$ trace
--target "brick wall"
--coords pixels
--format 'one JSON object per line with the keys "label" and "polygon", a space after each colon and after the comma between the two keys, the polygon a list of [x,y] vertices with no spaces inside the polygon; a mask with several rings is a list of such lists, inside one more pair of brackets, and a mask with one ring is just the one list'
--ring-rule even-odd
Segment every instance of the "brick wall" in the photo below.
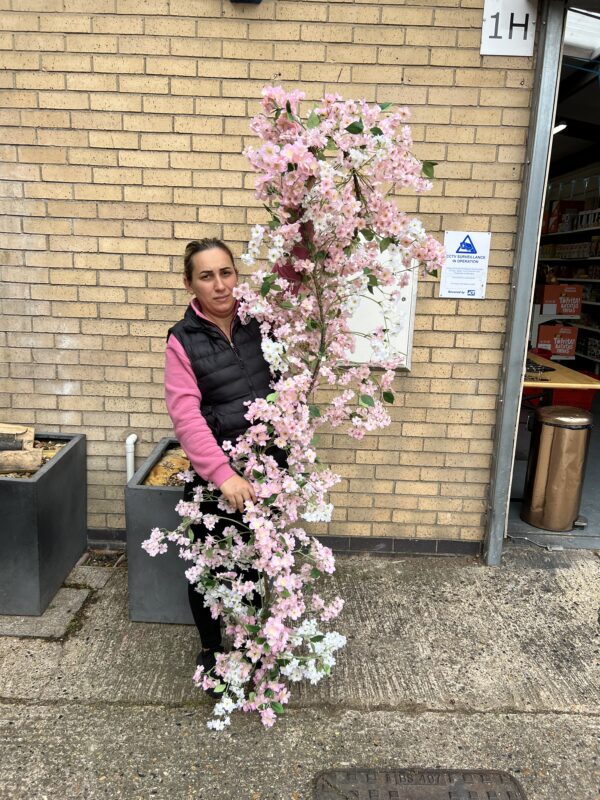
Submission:
{"label": "brick wall", "polygon": [[262,86],[270,81],[304,89],[311,100],[332,89],[344,95],[411,105],[417,156],[438,161],[436,186],[429,196],[401,198],[405,210],[418,213],[430,231],[441,236],[444,229],[491,230],[493,237],[486,301],[439,300],[436,282],[422,281],[418,299],[412,375],[398,379],[392,428],[358,443],[337,435],[323,437],[324,455],[345,479],[332,498],[338,507],[328,532],[361,535],[482,539],[499,374],[533,72],[531,59],[479,56],[481,0],[436,0],[429,3],[264,0],[260,6],[235,5],[219,0],[0,0],[1,252],[0,413],[6,421],[34,423],[40,429],[88,434],[90,527],[123,528],[124,438],[132,431],[140,437],[138,456],[146,455],[158,439],[172,431],[162,398],[162,367],[165,331],[181,314],[187,299],[181,287],[181,255],[187,239],[212,235],[223,237],[240,254],[250,225],[265,220],[241,153]]}

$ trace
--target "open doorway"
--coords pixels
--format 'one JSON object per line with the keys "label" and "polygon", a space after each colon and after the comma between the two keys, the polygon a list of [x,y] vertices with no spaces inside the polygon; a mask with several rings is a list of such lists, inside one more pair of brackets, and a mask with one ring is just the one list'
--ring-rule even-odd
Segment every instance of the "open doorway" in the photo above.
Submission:
{"label": "open doorway", "polygon": [[[582,49],[581,35],[569,30],[565,46],[567,4],[547,0],[541,5],[536,76],[526,160],[509,307],[495,438],[484,553],[486,565],[499,565],[508,530],[511,487],[523,395],[523,383],[528,352],[534,290],[537,274],[542,216],[547,190],[551,152],[556,124],[556,112],[563,56],[567,56],[571,47]],[[587,18],[594,24],[600,16],[600,0],[578,0],[577,7],[584,12],[583,28],[587,31]],[[597,61],[598,37],[589,46],[587,61]],[[572,66],[582,66],[579,61]],[[584,141],[586,150],[590,144]]]}
{"label": "open doorway", "polygon": [[[600,15],[580,9],[570,9],[567,13],[549,166],[531,306],[525,379],[522,385],[507,524],[507,536],[518,540],[527,540],[539,546],[595,549],[600,547],[600,325],[600,55]],[[558,531],[532,524],[521,517],[531,439],[531,415],[542,404],[575,407],[589,413],[593,422],[580,506],[580,521],[571,531]]]}

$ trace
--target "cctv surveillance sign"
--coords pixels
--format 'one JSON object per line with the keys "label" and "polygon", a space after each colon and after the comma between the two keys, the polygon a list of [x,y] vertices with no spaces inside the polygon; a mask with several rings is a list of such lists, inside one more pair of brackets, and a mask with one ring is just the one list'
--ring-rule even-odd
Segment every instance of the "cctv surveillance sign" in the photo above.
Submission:
{"label": "cctv surveillance sign", "polygon": [[446,258],[441,274],[440,289],[439,297],[465,299],[485,299],[491,235],[487,232],[446,231],[444,242]]}
{"label": "cctv surveillance sign", "polygon": [[527,0],[485,0],[484,7],[480,54],[485,55],[512,56],[532,56],[533,52],[537,19],[537,1]]}

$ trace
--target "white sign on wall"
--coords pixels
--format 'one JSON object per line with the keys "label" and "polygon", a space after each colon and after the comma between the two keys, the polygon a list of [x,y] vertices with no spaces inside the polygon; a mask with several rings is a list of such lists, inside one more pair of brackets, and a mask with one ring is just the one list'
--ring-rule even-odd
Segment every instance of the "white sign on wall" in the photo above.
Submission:
{"label": "white sign on wall", "polygon": [[480,54],[487,55],[532,56],[533,54],[537,16],[537,1],[527,0],[484,0],[484,10]]}
{"label": "white sign on wall", "polygon": [[385,319],[378,301],[382,300],[387,294],[385,287],[380,286],[374,287],[373,294],[366,293],[360,297],[358,305],[349,323],[350,329],[356,334],[354,356],[355,363],[373,363],[373,355],[370,341],[367,337],[378,327],[385,327],[391,322],[396,328],[396,332],[391,338],[391,344],[395,353],[404,355],[405,359],[404,365],[407,369],[411,369],[411,354],[415,315],[415,309],[418,284],[418,273],[416,269],[408,270],[409,281],[403,288],[396,303],[392,319]]}
{"label": "white sign on wall", "polygon": [[491,234],[487,232],[446,231],[444,241],[446,260],[441,272],[440,291],[440,297],[447,298],[478,299],[485,298]]}

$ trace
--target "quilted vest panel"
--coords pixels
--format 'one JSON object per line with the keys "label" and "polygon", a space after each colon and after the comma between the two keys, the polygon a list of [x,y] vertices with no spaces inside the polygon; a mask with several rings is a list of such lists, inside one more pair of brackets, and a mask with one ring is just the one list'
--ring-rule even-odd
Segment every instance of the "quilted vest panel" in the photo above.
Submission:
{"label": "quilted vest panel", "polygon": [[247,409],[244,402],[269,395],[271,376],[269,366],[264,358],[261,347],[261,335],[258,322],[253,319],[243,326],[237,317],[234,319],[231,344],[217,326],[201,318],[188,306],[183,319],[170,329],[168,335],[174,335],[181,344],[189,359],[202,397],[200,409],[218,443],[228,440],[233,442],[250,426],[244,415]]}

